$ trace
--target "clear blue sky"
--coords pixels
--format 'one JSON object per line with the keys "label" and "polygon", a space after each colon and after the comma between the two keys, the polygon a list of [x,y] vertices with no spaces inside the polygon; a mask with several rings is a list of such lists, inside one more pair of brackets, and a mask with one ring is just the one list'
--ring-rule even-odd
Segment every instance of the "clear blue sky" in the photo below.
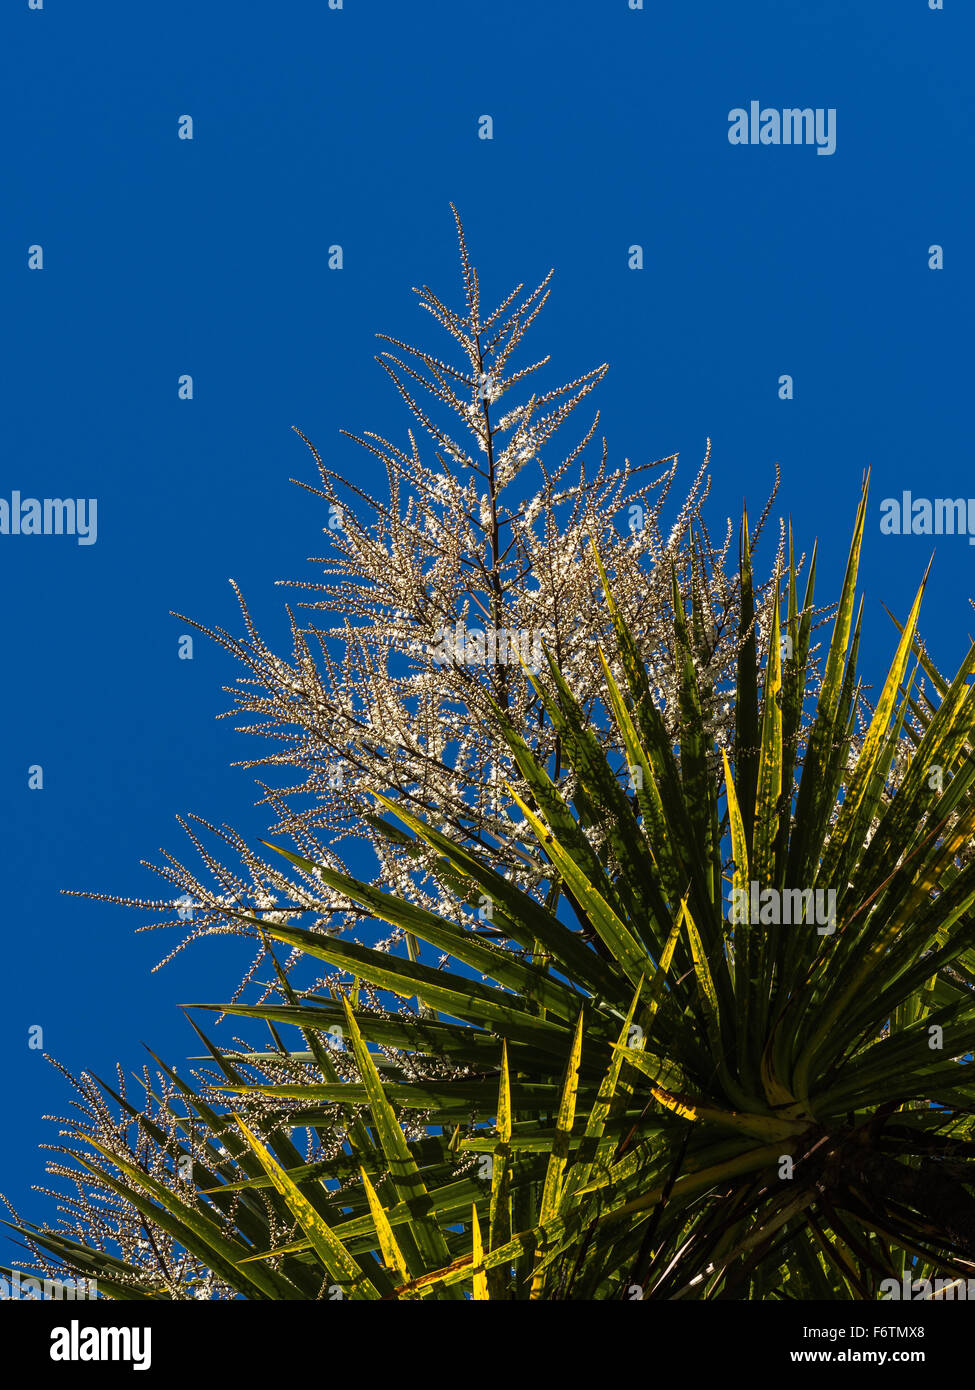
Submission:
{"label": "clear blue sky", "polygon": [[[862,0],[677,0],[630,11],[626,0],[497,0],[489,5],[391,0],[266,0],[262,3],[186,0],[6,0],[0,20],[5,131],[0,264],[4,342],[0,495],[98,498],[98,540],[0,535],[5,664],[0,776],[7,944],[3,986],[4,1121],[0,1189],[37,1217],[44,1112],[67,1113],[68,1090],[26,1039],[41,1024],[45,1048],[75,1070],[141,1066],[140,1039],[176,1062],[197,1050],[176,1004],[229,996],[243,958],[229,943],[208,942],[151,976],[169,937],[134,933],[137,914],[58,895],[62,887],[161,897],[139,859],[184,846],[174,815],[190,811],[261,834],[251,775],[228,765],[253,750],[218,714],[237,669],[201,639],[193,662],[178,661],[176,610],[238,629],[228,576],[238,579],[264,629],[284,635],[280,579],[312,576],[304,557],[321,552],[322,506],[287,480],[313,477],[297,423],[337,468],[370,469],[338,428],[406,434],[406,411],[372,358],[375,332],[430,335],[409,288],[425,282],[452,299],[459,289],[450,199],[460,206],[488,299],[557,268],[554,297],[532,336],[563,379],[610,361],[599,402],[613,457],[646,460],[680,451],[689,477],[712,436],[715,529],[746,495],[757,510],[781,462],[780,510],[793,516],[800,545],[822,540],[821,596],[836,594],[863,468],[875,479],[864,559],[868,675],[889,653],[893,632],[878,600],[903,613],[934,545],[927,537],[881,537],[878,505],[886,495],[975,496],[970,447],[973,167],[970,66],[975,20],[971,0]],[[951,666],[967,641],[975,553],[962,538],[941,538],[922,626],[935,658]],[[729,144],[729,112],[757,100],[762,107],[836,110],[836,149]],[[194,401],[176,399],[180,374],[193,374]],[[345,268],[328,270],[326,248],[341,243]],[[929,245],[944,246],[944,270],[928,269]],[[478,117],[493,116],[494,140],[477,139]],[[627,268],[630,245],[643,245],[644,270]],[[31,245],[43,245],[44,270],[27,269]],[[40,764],[44,790],[28,790],[28,767]],[[795,379],[794,400],[778,399],[782,374]],[[183,114],[194,119],[193,141],[176,138]]]}

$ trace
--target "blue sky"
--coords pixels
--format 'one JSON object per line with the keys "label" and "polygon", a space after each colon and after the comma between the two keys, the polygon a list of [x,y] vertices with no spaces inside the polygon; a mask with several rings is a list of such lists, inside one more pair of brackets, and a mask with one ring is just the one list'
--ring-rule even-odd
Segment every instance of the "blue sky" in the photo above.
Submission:
{"label": "blue sky", "polygon": [[[836,594],[863,470],[874,470],[863,570],[868,677],[891,652],[894,633],[879,600],[903,614],[933,549],[937,556],[921,626],[935,660],[949,668],[968,643],[973,552],[963,537],[881,536],[883,497],[973,495],[969,423],[972,298],[972,7],[961,0],[875,0],[647,2],[636,12],[623,0],[498,0],[489,6],[373,0],[226,3],[7,0],[0,21],[6,136],[0,255],[4,332],[0,496],[98,498],[96,544],[64,536],[0,535],[6,656],[0,774],[8,942],[2,1017],[6,1127],[0,1187],[27,1215],[41,1216],[39,1143],[53,1136],[42,1113],[66,1114],[68,1089],[26,1039],[40,1024],[46,1050],[75,1070],[141,1066],[140,1040],[176,1062],[197,1050],[176,1004],[229,997],[244,957],[230,942],[205,942],[153,975],[171,935],[134,933],[139,914],[59,895],[63,888],[162,896],[138,861],[183,848],[175,814],[193,811],[257,837],[265,828],[250,774],[228,764],[254,751],[219,714],[236,671],[228,656],[200,639],[192,662],[178,660],[176,611],[239,630],[228,576],[237,579],[265,633],[284,635],[282,579],[315,577],[305,557],[322,552],[323,505],[288,482],[314,478],[296,423],[335,467],[379,483],[340,428],[406,437],[407,412],[373,359],[376,331],[434,342],[409,288],[425,282],[453,301],[460,291],[450,200],[459,205],[488,300],[556,269],[554,296],[531,336],[561,380],[608,360],[612,371],[597,396],[612,457],[644,461],[680,451],[688,480],[712,437],[714,530],[747,499],[757,512],[781,463],[780,512],[792,516],[801,548],[821,538],[820,597]],[[728,143],[729,112],[756,100],[764,107],[836,110],[836,150]],[[182,373],[194,376],[194,400],[176,398]],[[944,246],[944,269],[929,270],[929,245]],[[193,115],[193,141],[176,138],[181,115]],[[343,270],[328,270],[329,245],[343,246]],[[628,247],[643,246],[644,269],[628,269]],[[28,767],[43,766],[43,790],[28,789]],[[28,270],[28,247],[41,245],[44,269]],[[482,115],[493,116],[494,139],[477,139]],[[794,378],[794,400],[778,398],[782,374]]]}

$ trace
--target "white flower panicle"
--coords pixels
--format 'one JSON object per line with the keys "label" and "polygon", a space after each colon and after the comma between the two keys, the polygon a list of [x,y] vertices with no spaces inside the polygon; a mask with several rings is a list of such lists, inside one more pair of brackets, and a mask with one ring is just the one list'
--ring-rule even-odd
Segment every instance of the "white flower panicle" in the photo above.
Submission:
{"label": "white flower panicle", "polygon": [[[374,498],[359,479],[331,469],[300,430],[317,466],[328,548],[318,580],[297,581],[305,622],[290,608],[291,653],[283,656],[265,644],[236,585],[245,635],[195,625],[229,651],[244,669],[231,692],[242,731],[265,740],[260,752],[239,765],[284,774],[276,788],[259,781],[262,802],[274,812],[267,837],[299,856],[306,866],[255,851],[236,831],[192,817],[182,822],[205,866],[207,882],[170,854],[155,868],[174,891],[166,903],[140,903],[183,929],[176,951],[197,937],[225,931],[253,936],[260,948],[241,987],[253,981],[266,953],[261,924],[290,922],[323,932],[349,931],[365,914],[321,881],[321,867],[348,871],[356,843],[372,849],[375,883],[458,921],[459,905],[437,877],[433,855],[414,858],[362,817],[378,793],[431,822],[446,835],[489,856],[495,867],[528,892],[542,892],[547,870],[538,852],[519,842],[505,783],[520,783],[495,710],[501,707],[555,778],[564,777],[559,743],[528,674],[554,661],[607,750],[617,751],[598,654],[600,646],[619,680],[622,670],[596,564],[597,551],[610,577],[614,599],[648,666],[653,694],[676,740],[676,680],[672,647],[672,573],[708,638],[695,657],[715,743],[723,745],[742,640],[737,621],[738,574],[729,570],[734,531],[729,520],[721,544],[713,544],[701,511],[710,490],[710,446],[675,517],[664,522],[678,470],[677,456],[611,468],[606,440],[596,443],[598,411],[569,446],[557,451],[553,439],[607,373],[605,363],[560,386],[541,379],[548,357],[517,368],[514,355],[549,297],[551,272],[528,294],[520,284],[489,315],[482,313],[479,279],[455,210],[464,290],[462,308],[449,308],[426,285],[415,293],[452,340],[457,359],[449,363],[386,334],[380,360],[413,417],[403,446],[371,432],[346,436],[382,465],[389,495]],[[757,593],[759,646],[771,631],[769,587]],[[518,402],[511,395],[532,376],[537,387]],[[771,506],[771,496],[752,539],[757,541]],[[503,394],[511,403],[501,415],[494,405]]]}

